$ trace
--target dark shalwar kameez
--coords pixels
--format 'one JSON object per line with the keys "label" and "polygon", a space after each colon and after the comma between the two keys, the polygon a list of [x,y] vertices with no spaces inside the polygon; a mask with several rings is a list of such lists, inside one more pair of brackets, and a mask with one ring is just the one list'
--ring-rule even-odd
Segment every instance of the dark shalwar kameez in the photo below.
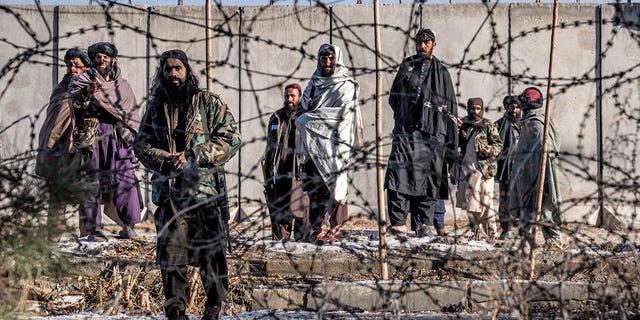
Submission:
{"label": "dark shalwar kameez", "polygon": [[457,108],[455,91],[446,67],[436,58],[429,59],[419,55],[414,55],[403,61],[392,85],[389,102],[394,114],[394,123],[392,148],[389,158],[385,181],[388,196],[389,218],[392,226],[404,226],[408,212],[417,216],[421,224],[432,225],[436,198],[448,199],[448,170],[456,157],[457,143],[457,128],[450,115],[457,116]]}

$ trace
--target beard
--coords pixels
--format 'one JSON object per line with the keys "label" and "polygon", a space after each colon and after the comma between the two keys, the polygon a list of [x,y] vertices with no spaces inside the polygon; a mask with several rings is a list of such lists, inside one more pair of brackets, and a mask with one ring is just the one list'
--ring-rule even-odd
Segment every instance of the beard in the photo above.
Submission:
{"label": "beard", "polygon": [[517,122],[518,121],[520,117],[520,113],[512,112],[507,112],[507,118],[513,123]]}
{"label": "beard", "polygon": [[327,77],[328,77],[334,74],[335,72],[335,64],[333,67],[329,68],[321,68],[321,72],[322,76]]}
{"label": "beard", "polygon": [[[167,92],[171,100],[177,101],[186,99],[187,95],[187,90],[186,81],[181,79],[175,78],[171,78],[167,79],[164,77],[161,78],[161,83],[163,87]],[[172,81],[176,81],[175,80],[179,81],[177,85]]]}
{"label": "beard", "polygon": [[113,64],[109,64],[106,66],[94,66],[94,67],[99,74],[104,78],[111,75],[114,68]]}
{"label": "beard", "polygon": [[300,103],[290,102],[285,102],[285,106],[291,110],[296,110],[299,104]]}
{"label": "beard", "polygon": [[422,57],[424,58],[431,59],[433,50],[427,51],[421,48],[419,48],[417,53]]}

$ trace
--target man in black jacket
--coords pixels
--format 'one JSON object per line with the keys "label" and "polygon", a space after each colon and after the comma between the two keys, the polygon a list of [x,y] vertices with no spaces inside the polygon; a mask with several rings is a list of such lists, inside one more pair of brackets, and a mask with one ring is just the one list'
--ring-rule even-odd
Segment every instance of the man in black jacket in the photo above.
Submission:
{"label": "man in black jacket", "polygon": [[394,122],[392,148],[389,158],[385,181],[385,186],[387,190],[389,219],[391,223],[390,232],[404,238],[407,212],[417,216],[420,222],[415,230],[418,237],[434,236],[430,228],[433,217],[436,198],[448,199],[448,172],[457,157],[457,129],[454,120],[457,116],[457,107],[455,91],[448,70],[433,54],[436,44],[435,32],[425,28],[418,31],[415,40],[417,54],[404,59],[394,80],[390,94],[389,103],[394,112]]}

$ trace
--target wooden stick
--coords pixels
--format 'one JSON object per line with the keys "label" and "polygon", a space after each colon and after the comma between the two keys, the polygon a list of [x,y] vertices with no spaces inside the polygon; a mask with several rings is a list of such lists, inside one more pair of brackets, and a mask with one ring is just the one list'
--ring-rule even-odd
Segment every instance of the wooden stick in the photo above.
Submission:
{"label": "wooden stick", "polygon": [[547,87],[545,113],[544,131],[543,136],[541,161],[536,202],[536,210],[535,221],[532,233],[532,239],[529,263],[530,261],[529,280],[533,280],[535,268],[536,250],[535,245],[538,228],[538,223],[540,219],[542,208],[544,185],[546,177],[548,138],[550,123],[552,85],[554,60],[556,41],[556,35],[558,20],[558,12],[559,0],[554,0],[553,15],[551,38]]}
{"label": "wooden stick", "polygon": [[379,231],[379,241],[380,275],[383,280],[388,280],[388,274],[387,255],[386,246],[386,227],[384,195],[383,185],[384,181],[382,164],[383,160],[382,129],[382,107],[381,96],[382,88],[381,55],[380,26],[379,28],[379,0],[374,0],[374,18],[376,65],[376,162],[377,184],[378,227]]}

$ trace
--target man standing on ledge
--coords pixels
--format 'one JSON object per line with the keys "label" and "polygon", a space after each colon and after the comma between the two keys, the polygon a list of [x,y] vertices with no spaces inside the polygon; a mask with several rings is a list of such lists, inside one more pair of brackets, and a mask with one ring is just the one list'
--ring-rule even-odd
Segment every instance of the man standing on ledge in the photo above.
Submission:
{"label": "man standing on ledge", "polygon": [[419,222],[416,232],[417,237],[434,237],[430,227],[433,220],[436,199],[448,199],[448,172],[457,159],[457,126],[453,119],[457,117],[457,106],[455,93],[448,70],[433,54],[436,44],[435,34],[429,29],[424,28],[419,30],[415,37],[415,45],[417,54],[404,59],[395,78],[390,92],[389,103],[394,113],[394,123],[392,146],[385,178],[385,187],[387,191],[389,220],[391,224],[388,232],[405,239],[407,212],[417,216]]}
{"label": "man standing on ledge", "polygon": [[50,240],[58,241],[66,228],[64,217],[66,204],[73,198],[77,197],[77,191],[71,189],[77,181],[77,161],[70,152],[71,148],[71,138],[73,130],[73,111],[69,98],[68,89],[71,79],[85,72],[92,64],[86,52],[73,48],[66,51],[64,61],[67,68],[67,72],[51,94],[44,121],[39,134],[39,144],[36,165],[36,173],[46,179],[49,198],[49,203],[47,221]]}
{"label": "man standing on ledge", "polygon": [[545,241],[545,248],[552,250],[561,250],[566,249],[560,238],[561,213],[560,209],[562,201],[557,178],[556,169],[558,158],[560,141],[554,122],[550,122],[547,150],[547,160],[540,220],[536,222],[536,204],[542,159],[542,144],[544,137],[545,108],[543,108],[544,99],[541,91],[534,87],[529,87],[523,91],[519,98],[523,113],[520,136],[513,156],[513,168],[509,193],[509,201],[511,216],[520,218],[520,234],[529,245],[533,247],[533,228],[536,223],[540,225]]}
{"label": "man standing on ledge", "polygon": [[301,188],[301,184],[296,178],[297,174],[296,135],[295,121],[300,109],[302,89],[299,83],[293,83],[285,86],[284,99],[284,106],[278,110],[270,117],[267,129],[267,144],[265,154],[262,161],[266,199],[271,220],[272,240],[288,241],[293,231],[295,241],[305,240],[308,232],[308,211],[309,205],[308,197]]}
{"label": "man standing on ledge", "polygon": [[500,224],[502,231],[498,240],[506,240],[509,236],[509,231],[510,227],[516,225],[519,217],[512,217],[509,212],[509,187],[512,169],[513,152],[515,150],[520,133],[520,125],[521,113],[520,102],[517,96],[505,96],[503,100],[503,105],[505,112],[502,118],[498,119],[495,123],[498,128],[503,145],[503,149],[497,160],[497,170],[496,179],[499,183],[499,206],[498,213]]}
{"label": "man standing on ledge", "polygon": [[151,91],[151,97],[135,142],[136,154],[144,165],[153,171],[153,203],[159,206],[154,215],[157,234],[157,260],[160,265],[165,297],[165,316],[171,320],[187,320],[185,313],[189,297],[187,265],[200,267],[200,274],[207,299],[205,305],[203,320],[219,319],[222,302],[226,296],[228,288],[228,267],[225,253],[226,243],[225,224],[227,200],[224,166],[240,148],[240,134],[234,118],[227,106],[218,95],[199,88],[199,83],[184,52],[180,50],[172,50],[162,53]]}
{"label": "man standing on ledge", "polygon": [[134,225],[140,222],[141,217],[142,201],[134,166],[137,161],[131,147],[140,118],[135,96],[129,84],[122,76],[121,70],[117,62],[118,50],[113,44],[106,42],[92,44],[88,49],[88,55],[93,64],[91,69],[70,81],[69,92],[73,101],[75,113],[75,126],[73,134],[73,151],[82,154],[82,162],[86,175],[86,180],[95,186],[91,199],[81,204],[79,208],[81,218],[84,218],[81,234],[88,233],[88,241],[107,241],[106,235],[101,231],[102,220],[100,211],[102,205],[108,202],[112,202],[123,225],[119,235],[123,240],[137,236],[133,230]]}
{"label": "man standing on ledge", "polygon": [[[313,230],[311,242],[325,243],[338,240],[345,234],[339,229],[348,217],[347,195],[349,182],[348,169],[355,147],[362,142],[362,128],[360,112],[358,103],[359,85],[349,74],[349,70],[344,64],[342,51],[336,45],[324,44],[319,47],[317,68],[303,93],[302,106],[303,112],[296,120],[300,140],[297,146],[302,166],[303,189],[309,193],[311,207],[309,214],[310,225]],[[322,231],[324,216],[328,216],[330,228],[326,233]]]}

